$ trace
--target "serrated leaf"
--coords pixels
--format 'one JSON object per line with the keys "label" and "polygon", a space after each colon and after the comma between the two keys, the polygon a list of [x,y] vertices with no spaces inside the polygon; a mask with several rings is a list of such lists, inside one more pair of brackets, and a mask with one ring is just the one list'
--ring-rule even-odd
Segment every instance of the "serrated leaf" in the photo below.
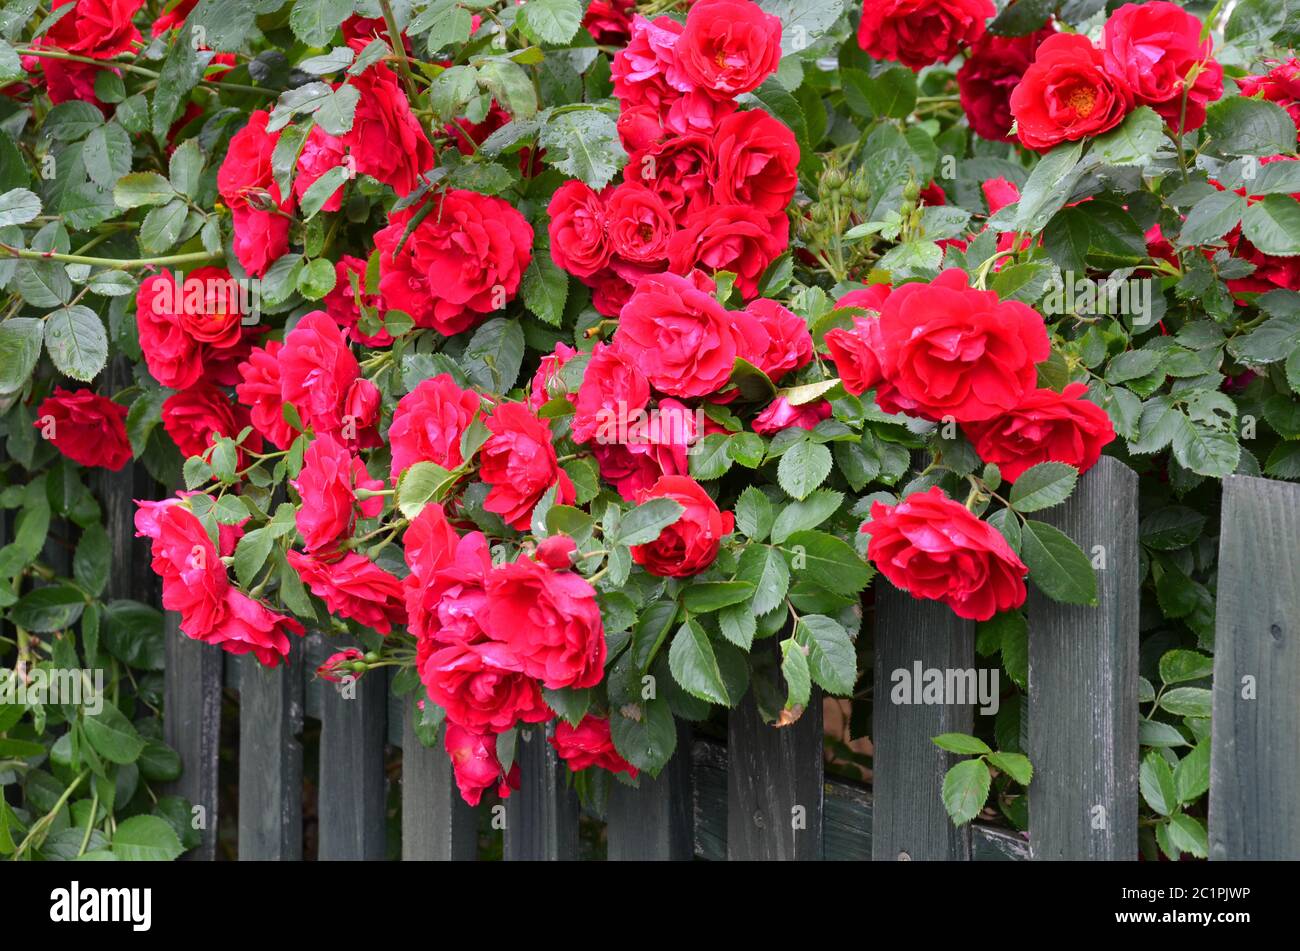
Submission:
{"label": "serrated leaf", "polygon": [[1056,601],[1073,604],[1097,604],[1097,581],[1090,562],[1075,542],[1055,527],[1042,522],[1030,520],[1024,524],[1021,556],[1030,571],[1030,578],[1044,594]]}
{"label": "serrated leaf", "polygon": [[52,312],[46,316],[44,337],[46,349],[55,365],[63,374],[84,382],[89,382],[106,366],[108,351],[108,337],[102,321],[93,311],[83,305],[72,305]]}
{"label": "serrated leaf", "polygon": [[987,766],[980,758],[961,762],[952,767],[945,775],[942,788],[942,798],[945,808],[955,825],[961,825],[969,822],[977,816],[987,799],[992,779]]}
{"label": "serrated leaf", "polygon": [[669,652],[669,665],[673,676],[681,687],[693,696],[724,706],[730,704],[719,665],[706,631],[695,620],[689,620],[679,628],[673,639]]}
{"label": "serrated leaf", "polygon": [[1077,483],[1078,473],[1072,466],[1057,462],[1045,462],[1033,466],[1019,476],[1012,487],[1009,498],[1011,505],[1020,512],[1034,512],[1059,504],[1067,499]]}

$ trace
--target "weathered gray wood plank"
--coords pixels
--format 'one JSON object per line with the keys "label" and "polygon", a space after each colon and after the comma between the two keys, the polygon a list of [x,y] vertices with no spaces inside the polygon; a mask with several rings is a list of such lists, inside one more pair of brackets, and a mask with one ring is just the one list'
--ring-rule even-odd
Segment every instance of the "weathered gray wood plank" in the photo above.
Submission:
{"label": "weathered gray wood plank", "polygon": [[[383,675],[368,674],[345,686],[321,683],[319,696],[321,729],[320,747],[319,858],[323,860],[382,860],[385,856],[385,792],[384,753],[387,717],[387,680]],[[321,643],[312,643],[307,650],[310,672],[316,667],[312,660],[322,651],[332,652]],[[319,635],[312,635],[311,642],[323,642]]]}
{"label": "weathered gray wood plank", "polygon": [[873,769],[873,813],[872,851],[874,860],[968,860],[972,857],[970,825],[955,827],[941,802],[943,777],[958,758],[941,750],[931,742],[932,737],[947,732],[971,733],[975,707],[964,704],[905,704],[892,702],[893,673],[902,670],[912,677],[919,663],[921,669],[970,669],[974,667],[974,623],[956,617],[948,606],[938,602],[918,600],[882,581],[877,585],[874,640]]}
{"label": "weathered gray wood plank", "polygon": [[1032,587],[1028,604],[1029,644],[1028,754],[1035,769],[1029,789],[1031,848],[1034,859],[1132,860],[1137,857],[1139,580],[1137,474],[1115,459],[1105,457],[1083,477],[1068,502],[1043,512],[1040,519],[1055,526],[1076,541],[1097,567],[1098,607],[1064,605],[1052,601]]}
{"label": "weathered gray wood plank", "polygon": [[521,788],[514,791],[506,801],[506,823],[503,858],[514,861],[574,861],[578,855],[578,826],[579,806],[577,796],[567,782],[566,771],[541,729],[522,732],[517,747],[516,759],[519,764]]}
{"label": "weathered gray wood plank", "polygon": [[477,858],[477,812],[464,802],[455,784],[451,762],[441,742],[434,748],[425,747],[416,736],[410,715],[402,716],[402,856],[404,860],[473,860]]}
{"label": "weathered gray wood plank", "polygon": [[166,792],[184,797],[195,807],[200,807],[202,843],[183,857],[198,860],[212,860],[215,856],[218,809],[218,760],[222,696],[223,653],[220,648],[192,640],[180,631],[178,613],[167,612],[165,618],[164,738],[166,743],[178,752],[184,769],[178,780],[168,784]]}
{"label": "weathered gray wood plank", "polygon": [[[764,723],[756,705],[752,686],[743,701],[728,714],[727,853],[730,860],[820,860],[823,856],[823,740],[821,694],[815,686],[804,714],[793,724],[779,728]],[[753,676],[776,676],[775,669],[756,671]]]}
{"label": "weathered gray wood plank", "polygon": [[288,661],[273,669],[265,668],[250,654],[240,658],[240,707],[238,849],[240,860],[301,860],[303,847],[302,803],[303,793],[303,752],[300,738],[303,722],[303,652],[301,642],[294,638]]}
{"label": "weathered gray wood plank", "polygon": [[1233,475],[1225,479],[1218,573],[1209,806],[1209,858],[1214,859],[1300,859],[1300,697],[1296,689],[1300,668],[1300,484]]}
{"label": "weathered gray wood plank", "polygon": [[611,781],[607,815],[607,858],[612,861],[643,860],[691,860],[694,855],[693,812],[693,794],[691,780],[691,728],[685,721],[677,721],[677,748],[672,759],[656,779],[643,772],[638,776],[638,788],[630,787],[615,779]]}

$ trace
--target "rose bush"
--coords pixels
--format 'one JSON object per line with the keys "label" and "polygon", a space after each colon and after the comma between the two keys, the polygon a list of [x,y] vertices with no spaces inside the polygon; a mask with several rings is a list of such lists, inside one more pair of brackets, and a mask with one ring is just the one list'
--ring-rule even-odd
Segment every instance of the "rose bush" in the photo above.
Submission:
{"label": "rose bush", "polygon": [[[763,718],[786,726],[824,693],[853,698],[852,733],[866,733],[872,577],[978,623],[978,650],[1017,686],[985,733],[1019,765],[1028,585],[1063,603],[1094,603],[1093,556],[1035,514],[1063,501],[1104,452],[1137,469],[1142,482],[1144,741],[1164,769],[1204,756],[1209,711],[1171,706],[1152,682],[1203,679],[1212,647],[1218,480],[1234,472],[1300,479],[1300,176],[1294,24],[1259,0],[1205,22],[1206,5],[900,0],[527,1],[115,0],[11,1],[0,14],[0,392],[8,464],[0,504],[17,512],[16,538],[1,551],[0,603],[20,636],[0,641],[19,666],[161,665],[157,642],[128,638],[125,624],[161,617],[144,604],[104,600],[109,545],[84,469],[120,470],[134,457],[165,489],[135,513],[168,609],[186,636],[276,667],[308,630],[343,640],[317,675],[335,684],[391,665],[421,741],[445,749],[466,802],[512,794],[518,732],[542,729],[596,812],[611,783],[657,775],[678,751],[675,720],[704,721],[752,691]],[[50,855],[68,847],[44,791],[84,775],[117,782],[119,807],[177,852],[189,833],[180,801],[122,794],[122,771],[152,750],[146,780],[169,778],[146,684],[105,730],[82,712],[0,709],[0,730],[23,756],[0,758],[0,783],[24,782],[25,805],[0,808],[0,849]],[[1204,783],[1193,779],[1143,825],[1146,854],[1204,854]],[[1027,765],[994,776],[994,807],[1011,826],[1025,825]],[[77,529],[75,565],[59,568],[42,549],[52,513]],[[72,854],[111,850],[110,822],[92,815]],[[832,742],[836,763],[861,757]]]}

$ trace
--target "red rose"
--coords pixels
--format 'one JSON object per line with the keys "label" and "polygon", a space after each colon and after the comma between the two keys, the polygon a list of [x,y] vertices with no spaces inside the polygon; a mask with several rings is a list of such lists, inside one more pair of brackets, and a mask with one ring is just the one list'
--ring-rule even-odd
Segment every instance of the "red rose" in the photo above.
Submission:
{"label": "red rose", "polygon": [[888,403],[890,387],[882,375],[879,354],[881,350],[880,323],[877,317],[854,317],[852,330],[837,327],[827,332],[824,339],[829,353],[846,391],[851,394],[858,395],[870,389],[876,389],[878,402],[882,396]]}
{"label": "red rose", "polygon": [[[318,125],[313,125],[299,154],[296,175],[293,182],[293,193],[300,203],[307,190],[326,172],[347,162],[347,147],[343,140],[328,133]],[[344,187],[340,185],[335,191],[320,207],[320,211],[335,212],[341,209]]]}
{"label": "red rose", "polygon": [[[352,77],[351,84],[360,94],[351,130],[340,138],[355,160],[357,173],[368,175],[394,188],[399,197],[404,197],[418,186],[421,174],[434,168],[435,153],[419,121],[412,112],[406,95],[396,74],[382,61],[369,66],[358,76]],[[364,47],[366,42],[354,40],[354,49]]]}
{"label": "red rose", "polygon": [[482,121],[475,123],[464,117],[455,118],[444,127],[444,132],[452,138],[458,151],[464,155],[473,155],[478,151],[478,147],[490,137],[492,133],[508,124],[511,120],[511,115],[494,99]]}
{"label": "red rose", "polygon": [[277,341],[268,341],[265,347],[252,349],[247,361],[238,365],[241,381],[235,388],[238,399],[249,409],[251,423],[264,437],[279,449],[287,449],[299,433],[286,422],[283,413],[284,400],[281,395],[281,382],[279,353],[284,344]]}
{"label": "red rose", "polygon": [[720,512],[716,504],[694,479],[680,474],[661,477],[650,489],[638,493],[637,504],[656,498],[670,498],[682,505],[684,510],[677,522],[663,529],[655,541],[631,547],[632,559],[652,574],[663,577],[685,578],[698,574],[710,566],[716,559],[722,539],[734,530],[734,515],[729,512]]}
{"label": "red rose", "polygon": [[622,308],[630,298],[634,288],[630,283],[611,268],[607,268],[588,278],[581,279],[592,290],[592,306],[600,314],[607,317],[617,317],[621,312]]}
{"label": "red rose", "polygon": [[331,615],[353,620],[386,636],[394,625],[406,624],[403,587],[400,580],[358,552],[350,552],[338,561],[328,563],[290,549],[287,555],[288,561],[315,596],[323,598]]}
{"label": "red rose", "polygon": [[1213,43],[1208,35],[1202,38],[1203,27],[1199,19],[1173,3],[1156,0],[1142,4],[1127,4],[1110,15],[1103,28],[1105,69],[1129,88],[1135,101],[1152,107],[1176,131],[1189,131],[1199,128],[1205,122],[1206,104],[1221,98],[1223,69],[1213,58]]}
{"label": "red rose", "polygon": [[485,422],[492,434],[480,449],[480,478],[491,487],[484,503],[485,510],[500,514],[508,525],[522,531],[528,530],[533,508],[549,488],[556,486],[555,504],[570,504],[576,496],[571,477],[559,466],[548,423],[537,418],[521,403],[500,403]]}
{"label": "red rose", "polygon": [[936,486],[923,493],[914,493],[893,507],[873,501],[869,520],[860,529],[870,535],[867,557],[898,588],[918,598],[945,602],[960,617],[984,622],[998,612],[1020,607],[1026,599],[1025,576],[1028,570],[1003,537],[991,524],[980,520]]}
{"label": "red rose", "polygon": [[636,416],[621,430],[599,434],[593,450],[602,478],[613,485],[621,497],[633,501],[639,492],[650,487],[663,475],[685,475],[689,471],[688,448],[703,434],[695,414],[676,400],[665,398],[660,400],[648,418]]}
{"label": "red rose", "polygon": [[1027,147],[1044,151],[1063,141],[1072,141],[1105,132],[1119,124],[1132,108],[1132,95],[1125,83],[1103,68],[1103,55],[1086,37],[1076,34],[1054,34],[1038,47],[1035,59],[1013,91],[1010,100],[1010,109],[1016,120],[1018,137]]}
{"label": "red rose", "polygon": [[174,276],[166,270],[143,280],[137,293],[136,314],[140,346],[150,373],[161,385],[174,389],[185,389],[198,381],[203,374],[203,365],[199,343],[182,326],[174,307],[177,294]]}
{"label": "red rose", "polygon": [[414,586],[421,588],[431,580],[436,572],[453,563],[461,540],[446,518],[442,504],[430,503],[424,506],[416,517],[411,520],[403,535],[403,552],[406,563],[411,572],[409,578]]}
{"label": "red rose", "polygon": [[179,28],[197,4],[199,0],[180,0],[175,5],[161,13],[154,22],[151,28],[151,35],[157,37],[162,35],[172,28]]}
{"label": "red rose", "polygon": [[626,151],[630,153],[646,149],[663,141],[666,135],[657,111],[653,106],[643,105],[622,110],[617,121],[617,129],[620,140]]}
{"label": "red rose", "polygon": [[537,561],[546,566],[556,570],[567,569],[573,566],[573,557],[577,550],[576,542],[567,536],[558,534],[549,536],[538,544],[535,556]]}
{"label": "red rose", "polygon": [[322,302],[328,315],[341,327],[347,330],[351,340],[367,347],[377,348],[390,346],[394,339],[382,326],[372,335],[360,330],[361,312],[357,296],[368,312],[381,318],[386,311],[383,299],[379,294],[367,294],[365,290],[366,260],[345,254],[336,264],[336,281],[334,289],[327,294]]}
{"label": "red rose", "polygon": [[713,193],[712,170],[714,161],[712,137],[698,134],[678,136],[631,154],[624,170],[625,181],[642,183],[657,193],[678,221],[690,211],[711,206]]}
{"label": "red rose", "polygon": [[711,177],[716,189],[716,199],[719,204],[746,205],[769,217],[784,216],[797,187],[800,152],[795,136],[790,128],[760,108],[731,114],[718,124],[714,142],[714,161]]}
{"label": "red rose", "polygon": [[759,279],[770,263],[787,249],[790,224],[786,216],[769,217],[745,205],[731,204],[698,209],[688,216],[669,244],[669,260],[672,271],[683,274],[698,266],[713,272],[726,270],[736,274],[735,287],[746,300],[756,295]]}
{"label": "red rose", "polygon": [[558,341],[553,352],[542,357],[538,369],[531,380],[527,405],[535,412],[552,399],[552,393],[564,393],[564,388],[559,376],[560,371],[573,357],[577,356],[578,350]]}
{"label": "red rose", "polygon": [[[189,637],[202,640],[208,637],[226,613],[226,595],[229,583],[219,552],[201,522],[186,506],[174,502],[151,513],[153,538],[151,567],[162,581],[162,605],[167,610],[180,612],[182,629]],[[137,513],[137,525],[143,530],[149,528]]]}
{"label": "red rose", "polygon": [[820,400],[796,406],[792,404],[784,397],[778,397],[755,418],[752,424],[753,431],[763,435],[771,435],[783,429],[789,428],[814,429],[818,423],[831,417],[832,411],[830,403],[824,400]]}
{"label": "red rose", "polygon": [[858,36],[859,46],[873,58],[900,62],[917,72],[928,65],[947,62],[964,47],[976,41],[984,34],[986,21],[995,15],[996,9],[990,0],[869,0],[864,5]]}
{"label": "red rose", "polygon": [[1237,81],[1242,96],[1253,98],[1259,96],[1280,106],[1287,111],[1298,130],[1298,137],[1300,137],[1300,59],[1292,57],[1285,61],[1274,64],[1266,74],[1241,77]]}
{"label": "red rose", "polygon": [[614,341],[624,362],[640,368],[652,386],[662,393],[680,397],[701,397],[716,392],[728,383],[737,356],[754,356],[766,350],[765,332],[751,316],[727,312],[710,292],[702,289],[698,278],[683,278],[671,273],[646,277],[623,308]]}
{"label": "red rose", "polygon": [[485,733],[502,733],[521,723],[545,722],[554,715],[544,701],[536,681],[522,673],[520,662],[507,645],[491,640],[483,640],[472,644],[456,643],[437,647],[421,665],[420,675],[429,697],[446,711],[449,720],[465,728]]}
{"label": "red rose", "polygon": [[594,765],[611,772],[624,772],[634,779],[639,775],[637,768],[628,763],[617,751],[613,743],[608,719],[587,714],[576,728],[563,719],[558,722],[550,742],[572,771],[580,771]]}
{"label": "red rose", "polygon": [[969,289],[965,272],[949,268],[928,284],[911,282],[893,290],[884,301],[878,322],[880,371],[892,387],[887,406],[878,390],[877,401],[889,412],[904,412],[937,421],[949,415],[960,422],[981,421],[1014,409],[1036,385],[1036,365],[1050,356],[1050,346],[1042,317],[1027,305],[1014,301],[1001,301],[995,292]]}
{"label": "red rose", "polygon": [[115,471],[120,470],[133,456],[125,425],[127,408],[88,389],[70,391],[57,386],[52,394],[39,405],[35,425],[63,455],[82,466],[102,467]]}
{"label": "red rose", "polygon": [[621,47],[627,42],[631,34],[631,24],[632,12],[635,7],[635,0],[593,0],[588,6],[583,18],[582,25],[598,45]]}
{"label": "red rose", "polygon": [[361,673],[353,673],[350,665],[354,662],[362,660],[364,655],[360,649],[354,648],[348,648],[329,656],[325,662],[318,666],[315,673],[318,678],[333,683],[342,683],[344,677],[353,677],[354,681],[360,679]]}
{"label": "red rose", "polygon": [[1011,94],[1034,59],[1035,52],[1040,44],[1055,33],[1051,25],[1024,36],[1004,36],[987,33],[972,45],[966,54],[965,61],[956,74],[962,109],[971,128],[978,136],[988,140],[1010,142],[1015,138],[1011,131],[1013,120],[1010,104]]}
{"label": "red rose", "polygon": [[312,428],[317,435],[338,432],[342,425],[342,404],[349,389],[360,374],[359,365],[337,323],[323,311],[314,311],[301,317],[286,337],[284,346],[278,355],[281,368],[281,393],[283,400],[295,406],[305,424]]}
{"label": "red rose", "polygon": [[684,29],[683,25],[667,16],[660,16],[651,21],[640,15],[633,15],[629,41],[613,58],[610,69],[613,92],[624,110],[648,105],[661,114],[675,98],[694,88],[694,84],[681,73],[675,49]]}
{"label": "red rose", "polygon": [[495,735],[475,733],[448,721],[444,732],[444,744],[452,763],[456,782],[463,799],[469,806],[478,806],[484,791],[496,786],[500,798],[507,798],[511,790],[519,788],[519,768],[517,763],[513,764],[507,776],[496,755]]}
{"label": "red rose", "polygon": [[1084,398],[1088,387],[1082,383],[1071,383],[1060,393],[1047,389],[1035,389],[1012,412],[983,422],[964,424],[962,428],[983,461],[997,464],[1004,480],[1012,482],[1034,465],[1049,461],[1066,463],[1085,473],[1097,462],[1104,447],[1116,437],[1113,426],[1105,410]]}
{"label": "red rose", "polygon": [[634,182],[625,182],[610,190],[606,203],[609,247],[623,260],[636,264],[650,266],[660,265],[667,261],[669,241],[675,231],[673,215],[657,194],[644,186]]}
{"label": "red rose", "polygon": [[293,194],[282,196],[273,174],[271,159],[280,132],[270,133],[266,128],[270,113],[258,109],[250,115],[248,123],[233,136],[217,176],[218,189],[224,203],[231,209],[234,226],[234,250],[241,265],[254,277],[261,277],[273,262],[287,252],[290,220],[286,213],[293,208]]}
{"label": "red rose", "polygon": [[687,15],[685,27],[673,51],[685,77],[715,98],[730,99],[753,90],[777,70],[781,56],[782,25],[780,19],[765,12],[751,0],[702,0],[692,5]]}
{"label": "red rose", "polygon": [[518,659],[525,675],[538,679],[548,689],[593,687],[601,681],[606,655],[606,639],[594,589],[584,578],[570,571],[555,571],[523,556],[517,561],[493,570],[487,580],[488,615],[492,637],[507,647]]}
{"label": "red rose", "polygon": [[71,3],[74,9],[59,18],[42,37],[44,45],[56,47],[72,54],[100,59],[109,59],[123,53],[132,51],[143,39],[132,21],[136,14],[144,4],[142,0],[62,0],[51,7],[55,13]]}
{"label": "red rose", "polygon": [[341,426],[339,434],[349,448],[355,451],[378,447],[384,444],[377,431],[382,409],[382,396],[373,382],[359,376],[348,388],[341,407]]}
{"label": "red rose", "polygon": [[417,208],[389,214],[389,226],[375,234],[374,243],[381,253],[380,291],[390,307],[408,312],[418,326],[432,328],[445,335],[454,335],[480,323],[487,315],[500,310],[516,294],[523,274],[531,261],[533,230],[521,213],[504,200],[469,191],[451,190],[428,199],[436,204],[408,236],[405,231]]}
{"label": "red rose", "polygon": [[[218,435],[235,439],[249,422],[248,410],[241,405],[233,404],[224,392],[208,382],[200,382],[170,396],[162,403],[161,414],[163,427],[185,458],[203,455]],[[260,451],[262,447],[261,435],[255,430],[243,441],[238,454],[238,468],[242,469],[248,464],[245,450]]]}
{"label": "red rose", "polygon": [[226,590],[226,613],[221,622],[206,636],[198,639],[210,644],[216,644],[229,653],[237,655],[252,653],[263,666],[276,667],[281,659],[287,659],[290,648],[288,631],[301,636],[305,633],[302,625],[293,618],[273,612],[262,603],[247,596],[233,587]]}
{"label": "red rose", "polygon": [[551,257],[557,267],[579,277],[588,277],[605,267],[609,261],[610,250],[606,230],[605,206],[603,200],[583,182],[569,181],[556,190],[547,208]]}
{"label": "red rose", "polygon": [[813,342],[806,322],[778,302],[768,299],[761,298],[750,302],[745,311],[762,326],[769,338],[767,349],[758,357],[757,364],[773,381],[779,380],[784,374],[801,368],[812,361]]}
{"label": "red rose", "polygon": [[432,654],[443,646],[457,643],[470,644],[493,638],[489,635],[488,599],[485,587],[488,575],[493,569],[487,541],[481,532],[471,532],[463,538],[444,556],[444,564],[422,577],[408,576],[404,583],[409,628],[417,636],[416,669],[421,669]]}
{"label": "red rose", "polygon": [[460,450],[461,436],[480,409],[480,398],[474,391],[460,389],[447,373],[423,381],[412,391],[399,399],[388,434],[392,457],[391,475],[394,482],[410,465],[420,461],[433,462],[445,469],[457,469],[464,461]]}
{"label": "red rose", "polygon": [[377,517],[383,509],[382,497],[375,496],[362,500],[357,499],[355,489],[380,490],[383,482],[371,478],[362,460],[353,455],[330,435],[321,435],[304,452],[302,468],[296,480],[291,483],[302,498],[296,514],[296,525],[304,540],[304,545],[309,553],[327,553],[336,550],[339,542],[351,536],[358,510],[363,518]]}

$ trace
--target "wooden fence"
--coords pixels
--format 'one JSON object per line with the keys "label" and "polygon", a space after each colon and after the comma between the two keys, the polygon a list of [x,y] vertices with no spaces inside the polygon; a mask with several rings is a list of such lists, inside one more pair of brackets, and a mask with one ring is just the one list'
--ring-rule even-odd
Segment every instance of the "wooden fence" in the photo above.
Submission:
{"label": "wooden fence", "polygon": [[[1045,515],[1099,560],[1099,607],[1065,607],[1030,594],[1028,728],[1023,744],[1034,766],[1027,838],[977,824],[954,828],[941,803],[942,778],[955,759],[930,743],[940,732],[971,730],[973,706],[888,704],[889,672],[899,668],[977,668],[973,625],[938,605],[878,586],[874,634],[873,786],[870,790],[823,775],[822,713],[816,696],[798,723],[780,730],[764,725],[749,698],[730,714],[726,743],[695,739],[682,723],[678,753],[660,777],[630,788],[614,782],[605,821],[609,859],[1132,859],[1137,857],[1139,570],[1137,478],[1125,465],[1107,457],[1082,480],[1073,498]],[[459,800],[444,750],[423,748],[382,676],[363,676],[352,700],[313,678],[314,667],[338,645],[314,636],[295,644],[290,664],[271,671],[184,638],[172,623],[167,635],[166,739],[181,754],[186,770],[173,789],[206,810],[204,842],[189,857],[213,859],[218,816],[218,763],[223,688],[238,691],[238,858],[291,859],[303,856],[303,779],[315,786],[319,859],[378,859],[386,856],[388,783],[400,783],[403,859],[474,859],[479,849],[479,814]],[[1233,476],[1225,481],[1218,579],[1209,831],[1211,858],[1300,858],[1300,556],[1300,485]],[[505,803],[502,853],[507,860],[577,858],[579,806],[549,743],[535,739],[518,744],[523,786]],[[305,720],[319,721],[318,776],[304,778],[302,734]],[[140,546],[121,545],[116,568],[131,578],[147,571]],[[386,747],[402,748],[400,776],[386,774]]]}

